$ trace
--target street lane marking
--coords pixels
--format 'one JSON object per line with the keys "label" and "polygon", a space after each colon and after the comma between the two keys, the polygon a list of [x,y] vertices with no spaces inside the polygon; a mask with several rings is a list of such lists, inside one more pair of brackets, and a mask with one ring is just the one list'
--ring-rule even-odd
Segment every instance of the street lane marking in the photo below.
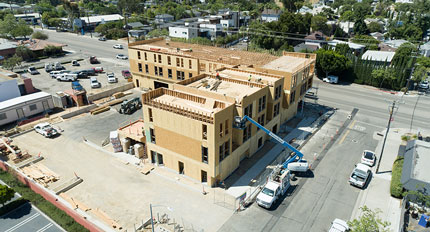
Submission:
{"label": "street lane marking", "polygon": [[[346,132],[339,142],[338,145],[342,144],[345,139],[350,132],[350,130],[346,131]],[[351,129],[354,125],[356,121],[357,120],[353,120],[353,121],[348,128]]]}
{"label": "street lane marking", "polygon": [[54,225],[51,223],[48,224],[35,232],[41,232],[45,231]]}
{"label": "street lane marking", "polygon": [[5,231],[6,232],[11,232],[17,229],[25,224],[29,222],[40,215],[41,214],[38,213],[34,214],[28,218],[12,227]]}

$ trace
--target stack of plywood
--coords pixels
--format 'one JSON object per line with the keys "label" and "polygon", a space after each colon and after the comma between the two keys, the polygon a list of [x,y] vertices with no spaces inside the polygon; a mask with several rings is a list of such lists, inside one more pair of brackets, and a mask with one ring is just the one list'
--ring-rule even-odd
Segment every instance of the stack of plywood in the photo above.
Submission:
{"label": "stack of plywood", "polygon": [[97,208],[95,211],[92,211],[96,216],[109,225],[113,228],[120,230],[123,228],[118,224],[118,222],[109,217],[107,214],[100,209]]}
{"label": "stack of plywood", "polygon": [[102,107],[98,107],[90,111],[91,114],[94,115],[110,110],[110,106],[100,106]]}
{"label": "stack of plywood", "polygon": [[27,176],[33,179],[44,186],[44,187],[48,187],[49,183],[57,181],[59,179],[59,175],[58,175],[52,171],[42,164],[38,163],[33,165],[27,166],[22,168],[23,173]]}

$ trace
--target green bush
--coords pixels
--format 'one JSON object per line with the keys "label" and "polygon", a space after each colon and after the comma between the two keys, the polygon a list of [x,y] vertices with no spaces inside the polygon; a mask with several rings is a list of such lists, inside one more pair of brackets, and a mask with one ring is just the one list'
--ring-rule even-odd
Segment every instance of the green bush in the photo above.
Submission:
{"label": "green bush", "polygon": [[88,231],[87,229],[75,221],[74,219],[38,194],[33,191],[25,185],[20,182],[17,178],[10,173],[4,171],[0,169],[0,179],[2,180],[17,192],[21,194],[22,198],[29,201],[43,212],[63,228],[67,231]]}
{"label": "green bush", "polygon": [[38,31],[37,31],[33,33],[32,36],[33,39],[39,39],[44,40],[48,39],[48,35],[42,32]]}
{"label": "green bush", "polygon": [[403,157],[398,157],[394,162],[392,170],[392,175],[390,187],[390,194],[394,197],[398,198],[402,198],[403,188],[401,181],[402,169],[404,160]]}

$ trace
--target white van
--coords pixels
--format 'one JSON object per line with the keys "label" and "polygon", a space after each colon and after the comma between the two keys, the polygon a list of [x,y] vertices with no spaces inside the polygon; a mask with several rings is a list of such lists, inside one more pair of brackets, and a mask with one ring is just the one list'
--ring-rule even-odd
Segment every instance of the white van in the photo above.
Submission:
{"label": "white van", "polygon": [[100,81],[99,83],[96,77],[92,77],[91,76],[90,81],[91,88],[100,88],[101,86]]}
{"label": "white van", "polygon": [[329,83],[337,84],[338,82],[338,76],[330,75],[325,78],[323,78],[323,81]]}

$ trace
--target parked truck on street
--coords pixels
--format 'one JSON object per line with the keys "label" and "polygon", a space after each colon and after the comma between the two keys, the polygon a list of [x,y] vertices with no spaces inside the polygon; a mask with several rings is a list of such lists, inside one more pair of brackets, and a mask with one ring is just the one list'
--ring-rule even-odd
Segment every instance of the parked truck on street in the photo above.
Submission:
{"label": "parked truck on street", "polygon": [[272,207],[275,202],[280,199],[281,196],[283,196],[291,185],[290,182],[291,175],[289,169],[283,169],[279,165],[272,173],[269,177],[269,179],[264,186],[261,192],[257,196],[257,204],[263,207],[268,209]]}

